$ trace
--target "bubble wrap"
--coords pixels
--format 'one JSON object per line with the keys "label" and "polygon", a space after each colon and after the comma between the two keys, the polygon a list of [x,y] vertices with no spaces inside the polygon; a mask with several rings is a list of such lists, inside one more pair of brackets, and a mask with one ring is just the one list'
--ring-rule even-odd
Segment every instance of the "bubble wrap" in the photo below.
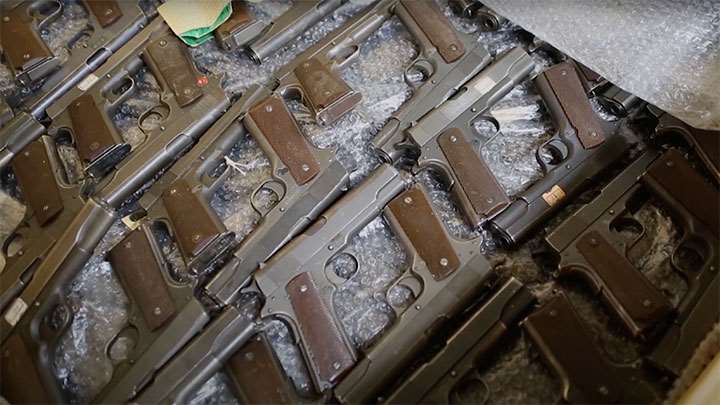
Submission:
{"label": "bubble wrap", "polygon": [[720,2],[708,0],[657,0],[653,1],[627,0],[607,2],[551,0],[547,1],[514,1],[488,0],[483,3],[589,67],[620,87],[665,110],[694,126],[709,129],[720,129],[720,94],[716,91],[720,84]]}
{"label": "bubble wrap", "polygon": [[[290,108],[310,141],[318,147],[334,149],[338,159],[351,173],[351,186],[358,185],[379,163],[369,143],[390,114],[412,94],[402,78],[403,71],[417,53],[408,32],[397,19],[390,20],[361,46],[359,58],[342,71],[342,78],[363,95],[362,104],[334,124],[323,128],[315,124],[303,104],[291,103]],[[62,338],[54,368],[62,387],[79,403],[93,397],[110,377],[112,362],[104,353],[109,342],[126,325],[128,300],[109,264],[100,258],[129,231],[119,222],[101,243],[94,256],[67,291],[75,315],[67,334]],[[351,239],[347,249],[328,265],[345,280],[335,291],[331,304],[348,337],[358,349],[370,345],[394,322],[395,314],[388,302],[398,306],[408,303],[408,291],[390,286],[407,268],[406,252],[383,218],[375,219]],[[526,283],[542,302],[557,289],[564,289],[613,359],[624,362],[637,360],[637,343],[627,340],[618,323],[592,294],[575,284],[558,283],[532,257],[540,242],[541,234],[511,253],[501,250],[490,234],[468,226],[442,182],[432,172],[422,171],[416,178],[427,190],[444,224],[456,238],[480,238],[484,249],[500,275],[513,275]],[[519,193],[542,175],[535,158],[535,149],[552,135],[554,128],[530,80],[526,80],[492,108],[491,115],[499,124],[499,131],[482,119],[474,124],[477,134],[473,144],[510,196]],[[514,334],[486,367],[479,369],[481,382],[460,389],[462,402],[481,403],[486,397],[490,403],[556,403],[560,397],[558,381],[539,360],[537,352],[519,332]],[[368,1],[351,1],[258,67],[242,54],[221,51],[213,40],[190,50],[201,71],[222,76],[226,93],[236,96],[253,84],[266,80],[270,74],[367,5]],[[228,228],[242,238],[253,230],[260,218],[250,204],[250,193],[271,177],[269,162],[250,135],[237,143],[225,159],[232,173],[212,198],[211,204]],[[649,251],[637,256],[637,263],[656,285],[680,295],[685,287],[668,265],[667,258],[676,234],[671,222],[661,211],[651,207],[638,213],[641,222],[654,231]],[[300,392],[307,392],[311,383],[294,336],[283,322],[270,319],[263,325],[286,373]],[[135,146],[144,136],[135,123],[139,114],[154,104],[156,86],[151,75],[141,72],[137,78],[139,90],[113,117],[124,137]],[[480,33],[476,22],[453,16],[444,0],[441,7],[459,31],[472,35],[495,56],[514,46],[528,46],[528,34],[508,23],[495,33]],[[237,403],[228,384],[228,378],[221,371],[192,395],[191,404]],[[266,1],[252,5],[260,19],[268,20],[282,14],[291,4],[287,1]],[[182,268],[175,243],[162,243],[164,254]],[[549,55],[535,53],[536,74],[554,62]],[[0,217],[17,219],[19,214],[2,208]],[[558,224],[575,206],[563,211],[551,224]],[[0,86],[5,78],[3,66],[0,70]]]}

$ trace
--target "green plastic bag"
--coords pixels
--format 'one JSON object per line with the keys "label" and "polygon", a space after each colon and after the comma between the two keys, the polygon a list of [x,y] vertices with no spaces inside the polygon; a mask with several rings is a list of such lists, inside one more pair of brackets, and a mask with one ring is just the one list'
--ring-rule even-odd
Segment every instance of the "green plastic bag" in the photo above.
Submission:
{"label": "green plastic bag", "polygon": [[226,7],[224,7],[217,19],[211,26],[198,28],[182,33],[178,35],[181,40],[191,47],[197,46],[209,40],[212,36],[212,32],[229,18],[232,12],[232,8],[231,3],[228,3]]}

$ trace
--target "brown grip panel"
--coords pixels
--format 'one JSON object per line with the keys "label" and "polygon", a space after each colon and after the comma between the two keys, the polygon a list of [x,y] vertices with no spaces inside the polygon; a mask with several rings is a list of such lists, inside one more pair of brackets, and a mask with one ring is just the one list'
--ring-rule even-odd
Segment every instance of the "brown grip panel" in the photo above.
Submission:
{"label": "brown grip panel", "polygon": [[2,18],[0,18],[0,45],[2,45],[3,53],[9,65],[16,71],[20,71],[26,63],[35,59],[50,58],[54,56],[51,51],[42,39],[37,31],[33,19],[27,13],[26,8],[21,5],[8,10],[2,10]]}
{"label": "brown grip panel", "polygon": [[175,315],[176,310],[149,239],[150,236],[145,232],[152,232],[143,228],[138,228],[130,233],[118,244],[108,252],[108,260],[117,274],[126,286],[126,291],[132,298],[139,308],[147,326],[151,330],[155,330]]}
{"label": "brown grip panel", "polygon": [[303,97],[315,114],[320,125],[328,125],[333,123],[350,111],[361,101],[361,94],[356,92],[316,58],[311,58],[300,64],[294,72],[303,90]]}
{"label": "brown grip panel", "polygon": [[446,131],[438,137],[438,143],[450,166],[456,178],[458,184],[470,202],[476,214],[480,216],[491,216],[503,209],[509,204],[509,200],[504,190],[490,170],[482,157],[475,153],[472,146],[465,138],[461,130],[453,128]]}
{"label": "brown grip panel", "polygon": [[244,404],[287,404],[298,403],[292,386],[264,333],[259,333],[229,359],[226,365],[226,369],[231,378],[234,387]]}
{"label": "brown grip panel", "polygon": [[63,210],[63,203],[58,186],[56,182],[47,152],[42,141],[38,140],[29,144],[12,161],[13,169],[25,201],[32,210],[40,226],[44,226],[47,222]]}
{"label": "brown grip panel", "polygon": [[244,1],[232,1],[232,12],[229,18],[217,28],[218,32],[226,36],[237,29],[254,21],[255,17]]}
{"label": "brown grip panel", "polygon": [[91,162],[116,143],[111,130],[108,126],[103,114],[95,103],[91,94],[83,94],[70,104],[68,111],[73,126],[74,140],[79,157],[84,161]]}
{"label": "brown grip panel", "polygon": [[638,388],[625,371],[610,362],[595,343],[587,327],[582,323],[571,304],[564,295],[560,295],[526,318],[523,325],[533,343],[537,346],[545,362],[562,378],[564,399],[570,403],[603,404],[632,401],[627,397],[628,391]]}
{"label": "brown grip panel", "polygon": [[290,281],[285,288],[293,309],[297,317],[297,321],[305,348],[312,370],[322,391],[334,385],[344,373],[353,366],[355,358],[354,354],[345,342],[344,338],[329,309],[323,301],[313,280],[309,273],[302,273]]}
{"label": "brown grip panel", "polygon": [[413,19],[427,36],[432,44],[437,48],[440,55],[446,63],[451,63],[457,60],[464,55],[465,49],[456,32],[449,21],[435,3],[433,0],[402,0],[402,4]]}
{"label": "brown grip panel", "polygon": [[268,142],[279,158],[283,162],[298,185],[302,185],[308,182],[318,174],[320,170],[319,164],[314,158],[309,145],[297,123],[282,99],[272,95],[250,109],[248,115],[254,125]]}
{"label": "brown grip panel", "polygon": [[720,183],[720,131],[714,131],[697,129],[693,128],[687,135],[690,143],[694,145],[698,154],[710,171],[715,177],[716,181]]}
{"label": "brown grip panel", "polygon": [[575,68],[568,62],[563,62],[547,69],[542,74],[548,82],[557,100],[565,114],[570,124],[574,129],[582,145],[587,150],[601,145],[606,138],[605,131],[591,105]]}
{"label": "brown grip panel", "polygon": [[184,107],[201,97],[203,93],[201,86],[205,81],[201,80],[187,51],[187,46],[173,35],[166,35],[151,42],[147,48],[145,54],[153,74],[163,86],[164,82],[173,93],[179,106]]}
{"label": "brown grip panel", "polygon": [[649,168],[647,173],[643,176],[643,180],[651,179],[651,187],[655,184],[665,191],[659,195],[665,198],[670,195],[673,200],[669,206],[679,204],[701,222],[717,237],[720,230],[720,220],[718,207],[720,203],[720,195],[717,190],[704,180],[700,174],[694,170],[680,152],[675,149],[670,149],[665,153]]}
{"label": "brown grip panel", "polygon": [[123,14],[116,0],[87,0],[84,2],[90,11],[95,16],[102,27],[105,28],[109,26],[121,18]]}
{"label": "brown grip panel", "polygon": [[423,191],[418,186],[414,186],[397,197],[389,203],[388,208],[419,255],[426,264],[433,278],[438,281],[443,279],[458,269],[460,262],[441,224]]}
{"label": "brown grip panel", "polygon": [[579,238],[576,247],[595,273],[599,276],[603,283],[602,293],[607,296],[609,302],[613,305],[619,305],[632,320],[622,319],[634,335],[640,334],[670,314],[672,306],[663,293],[653,286],[645,276],[639,271],[623,256],[597,231],[590,231]]}
{"label": "brown grip panel", "polygon": [[31,352],[20,336],[16,334],[12,334],[6,341],[3,346],[2,356],[0,360],[0,391],[5,399],[11,403],[16,404],[40,404],[52,402],[44,387],[33,361]]}
{"label": "brown grip panel", "polygon": [[163,194],[162,199],[171,223],[174,236],[185,259],[189,260],[195,256],[210,242],[218,235],[226,231],[217,225],[213,215],[207,210],[209,209],[191,189],[186,180],[178,179]]}

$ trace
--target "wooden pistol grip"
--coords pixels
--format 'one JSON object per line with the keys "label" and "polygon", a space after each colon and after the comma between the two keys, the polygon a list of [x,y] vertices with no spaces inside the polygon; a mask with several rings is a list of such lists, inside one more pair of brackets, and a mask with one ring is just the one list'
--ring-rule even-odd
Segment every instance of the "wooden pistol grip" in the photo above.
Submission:
{"label": "wooden pistol grip", "polygon": [[319,125],[328,125],[333,123],[353,109],[359,104],[362,98],[361,94],[355,91],[325,65],[315,58],[310,58],[299,65],[294,72],[302,88],[304,98],[315,115]]}
{"label": "wooden pistol grip", "polygon": [[116,0],[84,0],[85,4],[92,14],[96,17],[102,28],[108,27],[121,18],[123,14]]}
{"label": "wooden pistol grip", "polygon": [[426,264],[434,280],[439,281],[447,277],[459,268],[460,262],[439,219],[432,208],[431,203],[419,186],[414,186],[390,202],[387,209],[391,215],[392,221],[397,223],[405,238]]}
{"label": "wooden pistol grip", "polygon": [[462,192],[469,202],[472,208],[472,212],[468,212],[468,208],[461,204],[473,223],[477,224],[481,218],[496,214],[506,207],[510,202],[503,188],[490,170],[482,157],[474,152],[472,145],[466,140],[461,130],[457,128],[453,128],[446,131],[438,137],[438,143],[457,181],[454,187],[459,188],[456,192]]}
{"label": "wooden pistol grip", "polygon": [[611,364],[595,343],[586,325],[583,324],[565,295],[560,295],[526,318],[523,325],[530,338],[539,350],[546,363],[551,366],[561,379],[563,384],[564,399],[571,403],[615,403],[622,400],[623,376],[618,373],[617,367]]}
{"label": "wooden pistol grip", "polygon": [[339,380],[355,364],[355,354],[346,342],[342,332],[331,311],[324,302],[310,274],[305,272],[298,275],[287,284],[285,289],[293,309],[297,317],[297,323],[302,339],[302,344],[310,364],[311,371],[322,392],[335,385]]}
{"label": "wooden pistol grip", "polygon": [[29,144],[12,160],[12,166],[25,201],[32,210],[40,226],[44,226],[47,222],[61,212],[64,206],[56,180],[51,166],[49,157],[42,141],[38,140]]}
{"label": "wooden pistol grip", "polygon": [[22,71],[25,64],[33,60],[39,59],[50,58],[54,56],[52,52],[42,39],[35,28],[35,24],[32,17],[28,15],[24,7],[21,5],[8,10],[3,10],[3,15],[0,19],[0,43],[2,47],[4,55],[8,63],[15,72]]}
{"label": "wooden pistol grip", "polygon": [[144,54],[147,62],[158,82],[162,86],[171,91],[180,107],[185,107],[201,97],[203,93],[202,87],[206,82],[197,71],[185,45],[171,33],[151,41]]}
{"label": "wooden pistol grip", "polygon": [[113,134],[113,130],[108,126],[113,124],[109,120],[97,106],[93,97],[89,94],[83,94],[71,103],[67,110],[72,123],[74,139],[77,151],[81,159],[86,162],[92,162],[109,148],[116,144],[116,140]]}
{"label": "wooden pistol grip", "polygon": [[154,251],[149,238],[153,237],[149,228],[141,227],[131,232],[118,244],[108,252],[108,260],[124,285],[128,294],[138,306],[145,322],[150,330],[154,330],[158,328],[175,315],[176,309],[162,274],[162,268]]}
{"label": "wooden pistol grip", "polygon": [[270,96],[250,109],[245,120],[249,131],[257,138],[265,139],[274,152],[285,165],[298,186],[305,184],[314,178],[320,171],[320,166],[313,154],[310,146],[294,118],[282,99],[276,96]]}
{"label": "wooden pistol grip", "polygon": [[720,202],[720,195],[716,189],[691,167],[689,163],[677,149],[670,149],[651,165],[646,174],[642,177],[642,181],[655,191],[658,197],[664,200],[672,199],[666,205],[672,212],[672,207],[679,205],[703,224],[707,230],[717,237],[720,230],[720,213],[718,209]]}
{"label": "wooden pistol grip", "polygon": [[192,189],[186,180],[178,179],[163,193],[162,199],[168,214],[174,236],[184,257],[188,261],[194,257],[208,244],[225,231],[225,229],[213,213],[209,211],[210,209]]}
{"label": "wooden pistol grip", "polygon": [[[553,116],[563,115],[576,134],[584,149],[591,149],[600,145],[605,141],[607,134],[591,104],[581,82],[576,69],[568,62],[563,62],[546,69],[536,80],[542,97]],[[556,119],[556,125],[560,121]]]}
{"label": "wooden pistol grip", "polygon": [[446,63],[450,63],[454,62],[464,55],[465,51],[464,46],[450,22],[438,7],[433,1],[402,0],[402,4],[416,23],[428,37],[430,41],[437,49],[440,55]]}
{"label": "wooden pistol grip", "polygon": [[33,359],[34,354],[26,345],[21,336],[17,334],[12,334],[7,340],[3,346],[3,351],[0,360],[0,392],[4,398],[14,404],[30,404],[51,403],[52,401],[46,390],[36,367],[36,363]]}
{"label": "wooden pistol grip", "polygon": [[244,404],[290,404],[297,403],[297,396],[290,380],[284,371],[273,349],[264,333],[259,333],[229,359],[226,365],[226,370],[230,377],[234,388]]}
{"label": "wooden pistol grip", "polygon": [[576,243],[577,250],[589,265],[590,269],[598,277],[602,284],[601,291],[610,305],[614,307],[632,334],[636,336],[640,335],[670,314],[673,309],[672,305],[662,292],[655,287],[640,271],[633,267],[626,257],[622,255],[597,231],[590,231],[579,238]]}

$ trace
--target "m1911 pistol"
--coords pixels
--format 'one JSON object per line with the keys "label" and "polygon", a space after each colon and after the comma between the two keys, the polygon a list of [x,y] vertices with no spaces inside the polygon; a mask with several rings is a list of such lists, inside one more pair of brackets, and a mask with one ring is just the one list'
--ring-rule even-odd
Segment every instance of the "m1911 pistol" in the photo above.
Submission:
{"label": "m1911 pistol", "polygon": [[574,66],[567,61],[548,68],[534,80],[555,124],[556,134],[536,151],[536,159],[546,175],[515,198],[505,210],[490,221],[490,227],[507,245],[514,245],[527,236],[529,232],[542,223],[569,200],[587,187],[597,175],[625,155],[635,140],[624,126],[601,120],[593,110]]}
{"label": "m1911 pistol", "polygon": [[324,0],[315,2],[303,1],[293,3],[290,9],[267,25],[257,20],[244,2],[238,1],[232,1],[233,12],[228,20],[216,29],[216,37],[223,48],[227,50],[244,49],[250,58],[259,65],[263,59],[284,46],[289,41],[295,38],[347,1],[348,0]]}
{"label": "m1911 pistol", "polygon": [[606,186],[594,200],[576,211],[561,224],[550,232],[545,240],[554,252],[561,257],[558,267],[560,276],[568,274],[580,274],[598,292],[617,314],[631,334],[636,336],[643,335],[672,314],[673,308],[668,298],[658,289],[637,269],[633,266],[628,257],[631,250],[637,247],[644,235],[639,235],[633,240],[626,240],[619,231],[628,226],[630,221],[637,223],[631,216],[633,209],[637,209],[637,193],[640,186],[637,181],[657,158],[660,153],[650,151],[645,153]]}
{"label": "m1911 pistol", "polygon": [[388,161],[398,162],[408,158],[417,158],[415,170],[432,169],[441,175],[455,197],[471,225],[478,226],[484,218],[494,216],[508,205],[509,201],[504,190],[480,156],[472,149],[472,124],[478,117],[488,113],[490,108],[511,90],[533,70],[534,62],[521,48],[516,48],[499,57],[496,61],[460,87],[444,102],[419,119],[415,125],[406,127],[377,139],[374,143],[381,155]]}
{"label": "m1911 pistol", "polygon": [[641,371],[631,365],[617,365],[610,361],[600,347],[596,344],[588,327],[580,318],[566,296],[562,292],[528,317],[521,323],[529,338],[539,351],[543,360],[561,378],[563,399],[570,403],[588,403],[597,404],[620,403],[653,403],[657,398],[657,394],[643,381]]}
{"label": "m1911 pistol", "polygon": [[4,7],[16,4],[8,14],[3,13],[2,23],[2,45],[6,58],[18,56],[8,60],[20,80],[35,82],[42,81],[41,87],[35,91],[27,93],[31,95],[21,102],[14,117],[0,129],[0,168],[5,167],[20,150],[40,136],[44,132],[48,122],[52,120],[48,115],[47,109],[76,86],[83,87],[83,82],[96,70],[147,24],[149,18],[135,1],[83,1],[83,6],[88,10],[89,26],[82,34],[83,46],[76,46],[68,49],[69,59],[57,67],[57,57],[47,53],[47,47],[39,46],[41,39],[34,36],[32,26],[36,20],[26,21],[28,15],[33,18],[58,13],[50,11],[60,7],[52,4],[62,4],[57,1],[34,1],[4,4]]}
{"label": "m1911 pistol", "polygon": [[[663,333],[649,358],[653,364],[674,375],[678,375],[687,363],[699,343],[717,321],[720,313],[718,306],[717,270],[720,266],[718,254],[718,229],[720,225],[717,208],[720,198],[717,188],[702,177],[675,148],[663,153],[649,149],[603,189],[598,197],[575,213],[549,234],[546,239],[551,248],[560,254],[559,272],[579,272],[604,298],[633,335],[643,335],[647,332]],[[667,297],[650,283],[641,272],[633,267],[627,257],[645,236],[643,232],[630,241],[619,232],[626,228],[642,229],[642,225],[631,215],[650,199],[670,214],[682,230],[682,236],[671,256],[671,265],[687,280],[688,288],[677,309],[673,308]],[[672,321],[664,332],[659,327],[670,317]]]}
{"label": "m1911 pistol", "polygon": [[459,385],[476,378],[477,367],[490,356],[500,342],[519,322],[536,299],[516,278],[510,278],[501,285],[485,300],[483,304],[463,321],[432,356],[426,359],[394,389],[384,397],[383,403],[391,404],[406,403],[419,403],[448,404],[453,403],[454,395]]}

